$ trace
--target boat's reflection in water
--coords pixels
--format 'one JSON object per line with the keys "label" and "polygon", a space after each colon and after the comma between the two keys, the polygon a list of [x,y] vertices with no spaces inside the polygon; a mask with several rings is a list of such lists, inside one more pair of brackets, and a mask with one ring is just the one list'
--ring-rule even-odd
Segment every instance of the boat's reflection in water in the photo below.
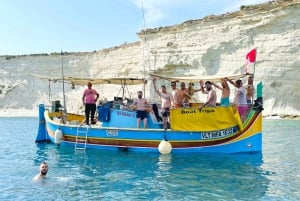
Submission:
{"label": "boat's reflection in water", "polygon": [[186,189],[186,193],[192,196],[197,197],[201,196],[203,198],[208,199],[216,196],[220,196],[233,199],[235,190],[240,192],[241,190],[245,191],[244,197],[240,197],[239,199],[259,198],[264,196],[266,193],[270,182],[266,175],[261,167],[263,162],[261,153],[249,153],[247,154],[193,154],[159,155],[157,162],[157,168],[155,171],[155,178],[159,180],[164,187],[166,192],[170,191],[174,188],[179,188]]}

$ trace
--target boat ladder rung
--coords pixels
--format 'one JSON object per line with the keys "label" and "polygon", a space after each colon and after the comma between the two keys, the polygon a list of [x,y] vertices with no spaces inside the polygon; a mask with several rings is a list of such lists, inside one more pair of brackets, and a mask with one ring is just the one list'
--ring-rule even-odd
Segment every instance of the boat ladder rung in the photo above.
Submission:
{"label": "boat ladder rung", "polygon": [[79,150],[86,150],[86,147],[77,147],[74,149]]}
{"label": "boat ladder rung", "polygon": [[86,141],[86,139],[77,138],[76,142],[77,141],[79,143],[85,143]]}
{"label": "boat ladder rung", "polygon": [[[78,127],[77,128],[77,132],[75,144],[75,149],[79,149],[84,150],[86,149],[87,143],[88,127],[84,127],[80,126]],[[80,135],[81,134],[83,135]]]}

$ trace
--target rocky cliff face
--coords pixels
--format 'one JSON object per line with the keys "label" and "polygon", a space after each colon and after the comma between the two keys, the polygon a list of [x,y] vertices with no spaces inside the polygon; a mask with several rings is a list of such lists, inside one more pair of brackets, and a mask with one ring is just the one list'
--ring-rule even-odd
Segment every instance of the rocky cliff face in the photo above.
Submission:
{"label": "rocky cliff face", "polygon": [[[300,43],[300,0],[295,0],[285,1],[275,1],[264,4],[243,7],[240,11],[219,16],[208,16],[202,19],[188,21],[178,25],[146,30],[139,33],[140,41],[106,49],[95,52],[66,54],[62,57],[58,55],[44,55],[7,57],[3,55],[0,59],[0,112],[4,114],[13,113],[12,109],[26,109],[36,111],[37,104],[43,102],[49,102],[49,93],[53,100],[62,99],[62,84],[51,84],[49,89],[48,81],[35,78],[31,74],[41,74],[47,76],[61,76],[63,67],[65,76],[102,77],[144,77],[149,78],[148,73],[153,72],[169,76],[198,75],[217,75],[234,74],[243,72],[245,61],[245,54],[253,47],[257,47],[257,59],[255,71],[255,83],[262,80],[264,84],[264,115],[300,115],[299,93],[300,85],[300,59],[299,55]],[[83,87],[72,89],[66,85],[66,100],[69,111],[78,112],[82,111],[81,98]],[[102,99],[120,95],[120,86],[107,85],[96,87],[101,94]],[[131,92],[142,89],[142,85],[125,90],[128,96],[135,96]],[[147,99],[153,99],[149,91],[153,90],[149,81],[146,90]],[[199,94],[195,95],[202,101],[205,97]]]}

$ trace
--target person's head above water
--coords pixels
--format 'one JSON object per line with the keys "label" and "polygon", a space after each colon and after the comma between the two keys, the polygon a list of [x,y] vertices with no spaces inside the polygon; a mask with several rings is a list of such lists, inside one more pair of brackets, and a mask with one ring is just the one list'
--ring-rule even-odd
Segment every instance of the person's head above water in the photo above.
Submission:
{"label": "person's head above water", "polygon": [[42,162],[39,167],[40,171],[39,174],[37,174],[34,178],[34,180],[38,180],[41,179],[46,178],[46,176],[48,172],[48,164],[46,162]]}
{"label": "person's head above water", "polygon": [[46,176],[48,171],[48,164],[46,162],[42,162],[40,165],[40,174],[44,176]]}

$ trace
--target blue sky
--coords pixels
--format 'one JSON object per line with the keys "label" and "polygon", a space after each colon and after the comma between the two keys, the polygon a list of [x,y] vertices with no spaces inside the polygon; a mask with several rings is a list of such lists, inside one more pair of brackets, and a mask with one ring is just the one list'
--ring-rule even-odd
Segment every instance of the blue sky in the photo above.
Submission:
{"label": "blue sky", "polygon": [[0,0],[0,55],[13,55],[28,54],[47,53],[64,51],[71,52],[97,51],[102,49],[120,45],[126,42],[133,42],[138,40],[136,33],[145,28],[153,28],[178,24],[191,19],[199,19],[212,14],[217,15],[238,10],[241,5],[248,5],[266,2],[266,0],[210,0],[206,1],[202,0]]}

